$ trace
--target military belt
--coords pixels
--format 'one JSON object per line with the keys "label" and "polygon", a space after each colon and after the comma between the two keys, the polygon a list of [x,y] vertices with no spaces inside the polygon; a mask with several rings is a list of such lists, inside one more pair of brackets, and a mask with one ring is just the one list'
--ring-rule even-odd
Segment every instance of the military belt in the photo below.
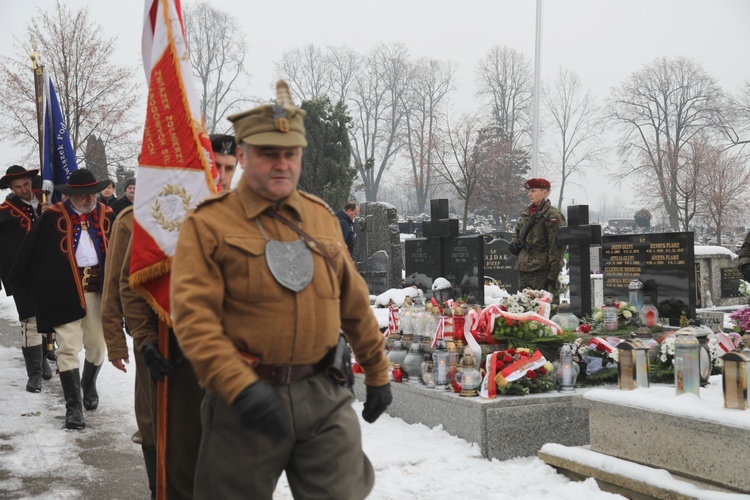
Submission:
{"label": "military belt", "polygon": [[326,369],[328,365],[326,357],[316,364],[306,365],[266,365],[260,364],[254,367],[254,370],[260,378],[272,384],[287,385],[307,378],[322,372]]}

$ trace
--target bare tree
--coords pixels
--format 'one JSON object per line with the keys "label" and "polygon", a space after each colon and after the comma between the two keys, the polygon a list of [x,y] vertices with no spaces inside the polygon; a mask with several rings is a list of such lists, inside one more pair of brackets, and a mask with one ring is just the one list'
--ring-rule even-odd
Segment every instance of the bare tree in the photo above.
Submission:
{"label": "bare tree", "polygon": [[240,86],[248,76],[244,67],[244,61],[246,54],[245,34],[234,16],[216,8],[206,1],[185,7],[184,13],[185,27],[188,40],[190,62],[198,83],[198,88],[201,98],[201,113],[204,118],[206,128],[209,133],[226,132],[232,125],[222,120],[231,110],[240,108],[250,100],[242,97]]}
{"label": "bare tree", "polygon": [[470,205],[480,179],[485,176],[481,168],[488,168],[489,162],[481,162],[476,143],[480,132],[480,121],[476,115],[463,115],[457,121],[456,125],[452,126],[449,120],[446,124],[446,132],[442,144],[436,150],[436,173],[454,188],[458,196],[462,200],[464,205],[462,222],[464,231],[466,230]]}
{"label": "bare tree", "polygon": [[673,231],[680,228],[678,189],[681,169],[683,165],[683,150],[693,137],[715,124],[721,92],[714,79],[709,76],[700,65],[689,59],[661,57],[627,78],[625,82],[613,91],[609,104],[609,114],[612,121],[621,131],[620,152],[625,164],[619,177],[637,176],[639,183],[655,188],[642,193],[646,196],[654,197],[653,189],[668,215],[669,223]]}
{"label": "bare tree", "polygon": [[602,121],[599,116],[600,112],[589,89],[584,89],[577,74],[561,67],[552,85],[545,85],[542,92],[545,104],[554,124],[554,131],[556,135],[554,142],[554,166],[551,167],[560,178],[558,201],[557,206],[563,207],[565,187],[573,177],[582,175],[587,168],[601,165],[604,151],[600,137],[603,131]]}
{"label": "bare tree", "polygon": [[364,59],[361,73],[357,75],[349,95],[354,124],[350,130],[353,158],[367,201],[377,201],[379,187],[383,174],[402,145],[399,139],[404,115],[401,105],[406,88],[406,81],[408,69],[408,55],[406,47],[402,44],[379,45]]}
{"label": "bare tree", "polygon": [[699,181],[700,205],[708,226],[716,232],[718,246],[722,243],[721,239],[724,228],[728,221],[745,215],[748,199],[748,185],[750,185],[750,165],[746,156],[742,156],[737,153],[731,153],[717,146],[704,142],[697,153],[703,165]]}
{"label": "bare tree", "polygon": [[104,38],[102,27],[89,19],[89,11],[86,6],[74,12],[58,0],[52,10],[43,12],[27,25],[24,40],[16,40],[17,56],[5,58],[0,73],[0,106],[3,112],[3,126],[1,136],[24,148],[27,152],[24,161],[31,161],[38,156],[38,135],[33,72],[29,60],[29,54],[35,50],[41,53],[43,63],[53,78],[74,151],[79,161],[83,159],[85,144],[94,134],[103,143],[111,165],[128,162],[137,157],[139,142],[138,132],[140,125],[133,122],[133,108],[141,103],[140,86],[132,75],[141,73],[132,68],[113,64],[111,60],[117,38]]}
{"label": "bare tree", "polygon": [[289,84],[292,95],[300,101],[305,101],[320,97],[327,96],[331,85],[331,78],[328,61],[321,49],[313,44],[309,44],[302,48],[296,48],[283,53],[281,61],[275,64],[277,77],[285,79]]}
{"label": "bare tree", "polygon": [[532,79],[533,73],[529,60],[518,50],[508,47],[493,46],[478,64],[476,72],[477,95],[484,98],[491,109],[492,117],[498,127],[502,138],[508,141],[508,151],[514,151],[522,148],[531,140],[530,132],[532,120],[533,90]]}
{"label": "bare tree", "polygon": [[437,123],[441,116],[447,94],[453,87],[454,68],[451,64],[432,59],[428,60],[423,58],[412,64],[407,83],[407,90],[401,98],[405,115],[404,125],[405,129],[406,153],[410,161],[413,181],[415,187],[418,212],[424,212],[431,192],[431,179],[433,171],[433,157],[436,147],[438,131]]}
{"label": "bare tree", "polygon": [[739,146],[743,147],[750,143],[750,81],[745,81],[744,85],[736,95],[728,96],[727,101],[722,114],[718,117],[721,130],[732,146]]}
{"label": "bare tree", "polygon": [[328,68],[328,75],[330,79],[329,86],[329,90],[332,102],[346,102],[352,85],[354,84],[358,69],[360,68],[362,57],[355,51],[345,46],[329,46],[327,50],[326,57]]}

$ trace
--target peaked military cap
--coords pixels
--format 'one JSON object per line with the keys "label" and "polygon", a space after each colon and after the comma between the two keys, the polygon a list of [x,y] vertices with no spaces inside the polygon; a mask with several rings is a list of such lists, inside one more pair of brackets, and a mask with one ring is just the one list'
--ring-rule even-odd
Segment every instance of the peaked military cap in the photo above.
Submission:
{"label": "peaked military cap", "polygon": [[254,146],[307,147],[306,135],[303,119],[307,112],[298,108],[293,104],[287,83],[280,79],[276,86],[277,95],[275,104],[267,104],[259,106],[247,111],[229,116],[228,118],[233,124],[236,140],[243,143]]}
{"label": "peaked military cap", "polygon": [[236,147],[237,145],[234,136],[221,134],[212,134],[209,136],[211,143],[213,152],[229,155],[236,156]]}

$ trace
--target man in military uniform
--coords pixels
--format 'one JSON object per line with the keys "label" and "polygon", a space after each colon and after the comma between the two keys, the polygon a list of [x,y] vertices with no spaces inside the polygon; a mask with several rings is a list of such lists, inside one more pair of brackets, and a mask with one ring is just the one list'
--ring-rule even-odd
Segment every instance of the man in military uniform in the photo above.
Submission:
{"label": "man in military uniform", "polygon": [[510,245],[510,251],[518,256],[516,268],[519,272],[519,291],[528,288],[538,290],[547,290],[554,294],[558,287],[557,283],[560,272],[564,264],[565,247],[557,244],[557,228],[565,226],[565,219],[561,212],[553,206],[547,198],[551,187],[549,181],[541,178],[535,178],[527,181],[524,186],[527,190],[530,204],[521,214],[515,228],[515,235]]}
{"label": "man in military uniform", "polygon": [[41,214],[42,204],[33,192],[32,182],[39,170],[26,170],[23,166],[13,165],[7,169],[5,174],[0,180],[0,189],[10,189],[11,193],[0,206],[0,274],[1,284],[5,289],[6,295],[13,297],[21,326],[22,340],[22,351],[27,371],[28,380],[26,386],[26,391],[34,393],[41,392],[42,379],[48,380],[52,379],[52,371],[46,359],[42,336],[38,333],[31,294],[23,286],[14,287],[9,280],[11,267],[17,256],[25,237]]}
{"label": "man in military uniform", "polygon": [[[170,359],[164,358],[159,351],[158,338],[158,316],[148,303],[129,286],[130,249],[127,245],[133,226],[132,208],[126,208],[116,221],[107,266],[119,253],[123,242],[126,248],[122,248],[124,254],[116,259],[121,263],[118,298],[121,302],[121,310],[133,338],[136,367],[136,416],[143,440],[142,446],[151,492],[155,491],[156,464],[155,423],[157,418],[156,381],[163,381],[165,376],[170,377],[168,389],[167,478],[167,495],[169,499],[192,498],[194,476],[201,436],[200,405],[204,395],[191,365],[183,356],[175,340],[174,333],[170,332]],[[213,134],[210,138],[222,191],[229,191],[237,165],[236,144],[233,135]],[[115,342],[108,341],[110,359],[117,368],[124,369],[127,353],[127,347],[120,327],[119,339]],[[126,220],[130,228],[126,238],[122,234],[126,229],[122,225]],[[105,296],[116,293],[105,286]],[[114,332],[115,326],[113,321],[109,328]]]}
{"label": "man in military uniform", "polygon": [[367,287],[347,254],[337,218],[323,200],[295,189],[301,172],[302,148],[307,145],[303,120],[304,112],[291,104],[284,82],[278,82],[276,105],[264,105],[230,117],[238,143],[237,155],[245,173],[237,189],[206,200],[182,224],[172,268],[172,309],[177,339],[207,392],[201,411],[203,431],[195,479],[195,497],[271,499],[280,474],[285,471],[294,497],[364,499],[374,484],[374,469],[362,450],[360,425],[351,405],[353,398],[348,386],[328,376],[338,364],[328,356],[339,343],[339,330],[343,330],[365,374],[367,397],[362,417],[373,423],[391,402],[383,338],[370,308]]}
{"label": "man in military uniform", "polygon": [[[90,170],[80,169],[70,175],[67,184],[55,186],[55,190],[69,196],[67,200],[51,206],[45,211],[24,240],[10,275],[12,286],[27,286],[32,296],[39,332],[55,333],[58,345],[57,362],[66,403],[65,427],[69,429],[83,429],[85,425],[82,409],[96,410],[99,400],[95,384],[106,353],[101,321],[101,284],[108,242],[110,208],[96,201],[96,197],[108,181],[98,182]],[[79,371],[80,362],[77,354],[85,347],[85,360],[82,376]]]}
{"label": "man in military uniform", "polygon": [[218,173],[221,191],[230,191],[232,180],[236,171],[237,163],[236,148],[236,144],[234,136],[222,134],[212,134],[210,137],[215,163]]}

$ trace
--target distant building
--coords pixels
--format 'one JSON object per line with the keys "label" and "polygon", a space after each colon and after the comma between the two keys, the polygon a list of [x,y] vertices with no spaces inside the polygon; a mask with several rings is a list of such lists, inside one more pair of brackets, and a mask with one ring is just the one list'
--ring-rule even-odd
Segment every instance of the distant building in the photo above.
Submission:
{"label": "distant building", "polygon": [[608,220],[608,226],[615,228],[629,228],[634,229],[637,227],[635,219],[631,218],[614,218]]}

